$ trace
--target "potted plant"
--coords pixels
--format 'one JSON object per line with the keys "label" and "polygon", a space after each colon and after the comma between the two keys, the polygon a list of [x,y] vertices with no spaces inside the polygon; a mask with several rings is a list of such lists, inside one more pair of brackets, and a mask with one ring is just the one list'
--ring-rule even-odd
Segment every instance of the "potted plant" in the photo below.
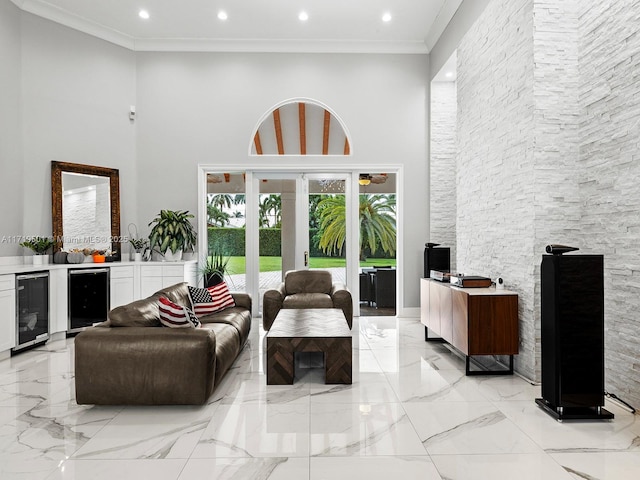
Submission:
{"label": "potted plant", "polygon": [[156,248],[159,253],[168,261],[177,261],[181,259],[183,251],[188,250],[192,250],[195,245],[196,239],[196,233],[194,228],[189,219],[195,217],[187,211],[181,211],[161,210],[160,214],[148,224],[152,227],[149,237],[149,245],[152,250]]}
{"label": "potted plant", "polygon": [[205,261],[201,263],[199,271],[203,277],[205,287],[215,286],[224,281],[224,275],[228,272],[227,267],[230,258],[225,259],[221,253],[213,252],[211,255],[207,256]]}
{"label": "potted plant", "polygon": [[36,236],[24,241],[19,245],[30,249],[34,252],[33,263],[35,265],[41,265],[48,262],[48,258],[47,254],[48,250],[52,248],[56,244],[51,238],[47,237],[42,237]]}
{"label": "potted plant", "polygon": [[142,254],[148,244],[148,239],[144,238],[129,238],[129,242],[134,250],[134,261],[138,262],[142,260]]}

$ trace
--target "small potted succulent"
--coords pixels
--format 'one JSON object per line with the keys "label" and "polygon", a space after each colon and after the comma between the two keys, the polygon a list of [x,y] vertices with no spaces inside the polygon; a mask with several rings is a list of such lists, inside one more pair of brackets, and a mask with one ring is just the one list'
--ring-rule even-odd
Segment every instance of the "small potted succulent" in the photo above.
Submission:
{"label": "small potted succulent", "polygon": [[32,237],[20,243],[20,247],[21,246],[31,249],[34,253],[33,260],[33,265],[40,265],[48,263],[48,257],[47,253],[55,244],[52,238],[47,237],[43,237],[35,236],[37,237]]}
{"label": "small potted succulent", "polygon": [[195,216],[187,211],[181,211],[161,210],[160,214],[148,224],[152,227],[149,237],[149,248],[154,249],[158,252],[168,261],[177,261],[181,260],[183,251],[189,250],[193,250],[196,242],[196,231],[189,220]]}

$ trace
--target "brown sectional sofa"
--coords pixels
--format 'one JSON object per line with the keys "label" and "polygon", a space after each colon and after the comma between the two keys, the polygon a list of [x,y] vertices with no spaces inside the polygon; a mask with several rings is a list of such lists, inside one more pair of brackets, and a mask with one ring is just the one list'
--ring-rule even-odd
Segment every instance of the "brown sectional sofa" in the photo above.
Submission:
{"label": "brown sectional sofa", "polygon": [[78,404],[131,405],[204,404],[241,351],[247,339],[251,325],[251,297],[246,293],[233,293],[236,306],[200,318],[203,327],[195,329],[177,329],[164,327],[159,323],[158,298],[162,295],[183,306],[191,306],[186,282],[162,289],[150,297],[113,309],[109,314],[109,321],[79,333],[75,339],[75,374],[76,400]]}

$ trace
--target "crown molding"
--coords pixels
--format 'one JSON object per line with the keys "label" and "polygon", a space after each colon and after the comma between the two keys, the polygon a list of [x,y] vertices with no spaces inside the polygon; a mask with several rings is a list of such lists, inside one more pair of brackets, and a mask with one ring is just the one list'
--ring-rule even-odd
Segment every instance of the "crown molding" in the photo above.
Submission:
{"label": "crown molding", "polygon": [[234,39],[192,38],[176,38],[172,39],[156,38],[142,38],[134,37],[76,15],[47,3],[35,0],[10,0],[21,10],[134,51],[149,52],[200,52],[265,53],[349,53],[372,54],[428,54],[429,50],[424,42],[414,41],[385,42],[340,40],[304,40]]}
{"label": "crown molding", "polygon": [[23,11],[27,12],[73,29],[93,36],[123,47],[133,50],[135,42],[133,37],[113,29],[74,14],[44,2],[29,0],[10,0]]}
{"label": "crown molding", "polygon": [[383,42],[324,40],[287,40],[253,39],[240,40],[236,39],[209,39],[205,38],[191,39],[187,38],[169,39],[143,39],[137,38],[134,43],[134,50],[148,52],[157,51],[180,52],[222,52],[245,53],[349,53],[372,54],[427,54],[428,50],[424,42]]}
{"label": "crown molding", "polygon": [[434,20],[430,28],[425,42],[427,50],[430,52],[433,48],[464,0],[447,0]]}

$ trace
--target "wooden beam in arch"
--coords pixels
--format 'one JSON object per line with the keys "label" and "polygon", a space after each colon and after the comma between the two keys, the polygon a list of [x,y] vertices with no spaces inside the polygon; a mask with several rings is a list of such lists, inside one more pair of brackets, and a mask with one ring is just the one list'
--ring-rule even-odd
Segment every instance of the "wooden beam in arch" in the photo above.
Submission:
{"label": "wooden beam in arch", "polygon": [[273,112],[274,123],[276,139],[277,146],[279,155],[284,155],[284,150],[282,133],[279,109],[275,109]]}
{"label": "wooden beam in arch", "polygon": [[330,124],[331,114],[325,108],[324,115],[324,124],[323,141],[323,145],[322,154],[327,156],[329,147],[329,140]]}
{"label": "wooden beam in arch", "polygon": [[299,120],[300,142],[300,155],[306,155],[306,111],[305,109],[306,105],[302,102],[298,102]]}
{"label": "wooden beam in arch", "polygon": [[348,138],[345,138],[344,149],[344,155],[350,155],[350,146]]}
{"label": "wooden beam in arch", "polygon": [[260,137],[259,131],[257,131],[254,137],[254,144],[256,149],[256,153],[259,155],[262,155],[263,153]]}

